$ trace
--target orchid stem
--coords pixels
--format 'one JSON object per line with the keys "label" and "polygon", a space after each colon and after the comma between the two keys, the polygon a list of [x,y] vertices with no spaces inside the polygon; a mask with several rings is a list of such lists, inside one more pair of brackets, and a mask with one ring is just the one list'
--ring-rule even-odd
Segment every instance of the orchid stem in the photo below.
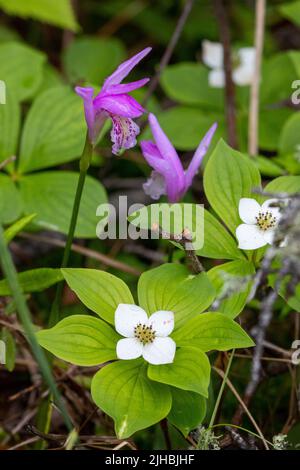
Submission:
{"label": "orchid stem", "polygon": [[[73,206],[71,219],[68,233],[65,247],[61,264],[61,268],[67,267],[69,260],[73,241],[76,228],[79,210],[86,177],[88,169],[89,168],[93,152],[93,146],[91,143],[87,133],[85,144],[79,165],[80,171],[76,192]],[[57,286],[55,297],[53,302],[49,320],[49,325],[50,327],[56,324],[59,319],[59,312],[63,291],[64,284],[62,280]]]}
{"label": "orchid stem", "polygon": [[223,393],[227,379],[231,366],[235,350],[233,349],[228,362],[224,376],[222,382],[219,392],[210,421],[208,428],[211,428],[214,424],[214,423],[219,406]]}
{"label": "orchid stem", "polygon": [[73,427],[71,420],[65,407],[52,375],[50,367],[45,354],[38,343],[37,339],[36,339],[34,327],[31,321],[31,316],[23,293],[20,286],[17,273],[10,253],[5,240],[2,226],[0,224],[0,258],[3,272],[6,277],[9,286],[15,303],[17,312],[25,332],[27,340],[30,346],[34,356],[40,368],[42,374],[57,405],[60,410],[68,430],[71,431]]}

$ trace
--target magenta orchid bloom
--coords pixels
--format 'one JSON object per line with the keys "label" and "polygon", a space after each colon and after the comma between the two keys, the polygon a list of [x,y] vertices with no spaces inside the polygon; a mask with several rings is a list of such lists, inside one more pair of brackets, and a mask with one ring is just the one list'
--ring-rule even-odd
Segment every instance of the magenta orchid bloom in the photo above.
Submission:
{"label": "magenta orchid bloom", "polygon": [[142,141],[141,146],[144,157],[148,163],[154,170],[148,180],[143,186],[145,193],[154,199],[158,199],[163,195],[167,195],[169,202],[173,203],[177,202],[181,199],[192,184],[193,179],[196,174],[207,151],[217,127],[217,123],[213,124],[200,143],[186,171],[184,169],[177,153],[171,142],[161,128],[155,116],[150,113],[149,122],[155,142],[149,141]]}
{"label": "magenta orchid bloom", "polygon": [[139,127],[132,119],[141,116],[145,111],[143,107],[132,97],[128,93],[145,85],[149,81],[149,77],[137,81],[125,84],[120,83],[140,61],[152,50],[148,47],[120,65],[105,81],[99,94],[93,98],[94,89],[90,87],[76,87],[75,91],[84,100],[85,117],[88,128],[90,141],[95,144],[100,131],[106,119],[111,118],[113,126],[111,133],[111,139],[113,143],[112,152],[117,155],[121,148],[128,149],[136,145],[136,137],[139,133]]}

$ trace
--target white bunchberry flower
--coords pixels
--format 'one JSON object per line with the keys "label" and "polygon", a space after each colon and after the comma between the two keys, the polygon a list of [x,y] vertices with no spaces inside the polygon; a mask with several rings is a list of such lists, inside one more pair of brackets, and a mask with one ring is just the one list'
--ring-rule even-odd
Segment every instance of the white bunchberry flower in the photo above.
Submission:
{"label": "white bunchberry flower", "polygon": [[173,330],[174,326],[174,314],[170,311],[158,311],[154,313],[148,318],[147,314],[141,307],[130,304],[119,304],[115,312],[115,328],[118,333],[125,337],[119,340],[116,348],[117,358],[126,360],[135,359],[141,356],[148,362],[155,365],[172,363],[176,352],[176,344],[173,339],[168,337]]}
{"label": "white bunchberry flower", "polygon": [[[217,88],[223,88],[225,85],[225,77],[223,61],[223,48],[222,44],[205,40],[202,43],[202,57],[204,64],[212,69],[209,73],[209,86]],[[238,49],[233,55],[232,60],[233,66],[232,79],[235,84],[241,86],[250,85],[253,79],[255,67],[255,48],[249,47]]]}
{"label": "white bunchberry flower", "polygon": [[239,243],[239,248],[246,250],[253,250],[261,247],[267,244],[272,244],[275,230],[277,226],[281,216],[279,207],[273,207],[279,201],[276,199],[270,199],[266,201],[261,205],[254,199],[248,198],[241,198],[239,204],[239,216],[244,223],[238,226],[236,230],[236,237]]}

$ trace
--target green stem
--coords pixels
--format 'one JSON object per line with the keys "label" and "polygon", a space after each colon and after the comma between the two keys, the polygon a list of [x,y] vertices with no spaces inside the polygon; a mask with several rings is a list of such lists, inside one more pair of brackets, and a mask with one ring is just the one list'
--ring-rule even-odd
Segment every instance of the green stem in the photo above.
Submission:
{"label": "green stem", "polygon": [[20,320],[22,324],[34,356],[38,363],[45,381],[48,385],[51,393],[57,405],[61,412],[68,430],[71,431],[73,427],[71,420],[63,403],[61,397],[54,380],[47,359],[36,338],[34,326],[31,321],[29,309],[28,309],[24,295],[19,284],[18,276],[5,240],[4,233],[2,226],[0,224],[0,259],[3,272],[6,278],[12,294]]}
{"label": "green stem", "polygon": [[210,421],[209,426],[207,427],[211,428],[213,426],[218,408],[223,394],[224,389],[227,379],[231,366],[235,350],[233,349],[229,360],[227,366],[222,382],[219,392],[214,408]]}
{"label": "green stem", "polygon": [[[61,268],[67,267],[69,260],[73,241],[76,228],[79,210],[86,177],[88,169],[89,168],[93,152],[93,147],[87,135],[84,148],[79,164],[80,172],[76,192],[73,206],[71,219],[61,265]],[[57,286],[56,292],[51,311],[49,321],[49,325],[50,327],[56,324],[59,319],[59,310],[61,302],[63,290],[63,282],[59,282]]]}

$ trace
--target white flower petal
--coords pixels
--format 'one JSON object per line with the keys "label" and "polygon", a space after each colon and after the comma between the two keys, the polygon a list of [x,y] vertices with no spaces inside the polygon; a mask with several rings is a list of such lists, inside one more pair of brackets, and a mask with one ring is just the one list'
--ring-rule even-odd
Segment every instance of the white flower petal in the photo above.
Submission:
{"label": "white flower petal", "polygon": [[241,48],[238,52],[238,56],[240,61],[240,65],[234,69],[232,77],[234,82],[238,85],[243,86],[251,84],[254,76],[255,68],[255,48]]}
{"label": "white flower petal", "polygon": [[158,337],[165,337],[170,335],[174,328],[174,313],[171,311],[158,311],[154,313],[149,317],[149,326],[152,325],[152,327]]}
{"label": "white flower petal", "polygon": [[221,43],[212,42],[205,39],[202,43],[202,59],[205,65],[206,65],[211,68],[217,68],[221,69],[223,66],[223,47]]}
{"label": "white flower petal", "polygon": [[243,47],[245,48],[240,48],[237,53],[240,61],[243,66],[246,66],[250,68],[254,71],[255,65],[256,49],[252,47]]}
{"label": "white flower petal", "polygon": [[264,240],[269,244],[272,244],[274,239],[275,231],[274,229],[269,229],[267,230],[263,233]]}
{"label": "white flower petal", "polygon": [[209,83],[210,86],[216,88],[224,88],[225,84],[225,75],[223,69],[215,69],[211,71],[210,71],[208,75],[208,79]]}
{"label": "white flower petal", "polygon": [[169,338],[162,338],[158,337],[150,344],[144,345],[142,354],[144,359],[151,364],[155,365],[172,363],[173,362],[176,350],[176,344],[173,339]]}
{"label": "white flower petal", "polygon": [[261,210],[261,206],[259,204],[255,199],[251,198],[241,198],[239,204],[239,215],[242,221],[247,224],[255,224],[256,222],[256,217],[260,211]]}
{"label": "white flower petal", "polygon": [[128,360],[132,359],[136,359],[142,355],[143,348],[142,343],[140,343],[137,339],[133,338],[126,338],[119,340],[117,344],[116,351],[118,359]]}
{"label": "white flower petal", "polygon": [[273,207],[272,204],[281,202],[279,201],[281,200],[274,198],[267,200],[262,204],[262,211],[264,212],[268,211],[271,212],[274,217],[276,217],[276,222],[278,222],[281,216],[281,213],[279,207]]}
{"label": "white flower petal", "polygon": [[134,330],[135,326],[139,323],[144,324],[148,324],[148,318],[147,314],[141,307],[131,304],[119,304],[115,312],[115,327],[117,332],[121,335],[129,338],[134,336]]}
{"label": "white flower petal", "polygon": [[239,243],[239,248],[246,250],[250,250],[259,248],[267,244],[264,238],[263,232],[255,225],[242,224],[237,227],[236,232],[236,237]]}

